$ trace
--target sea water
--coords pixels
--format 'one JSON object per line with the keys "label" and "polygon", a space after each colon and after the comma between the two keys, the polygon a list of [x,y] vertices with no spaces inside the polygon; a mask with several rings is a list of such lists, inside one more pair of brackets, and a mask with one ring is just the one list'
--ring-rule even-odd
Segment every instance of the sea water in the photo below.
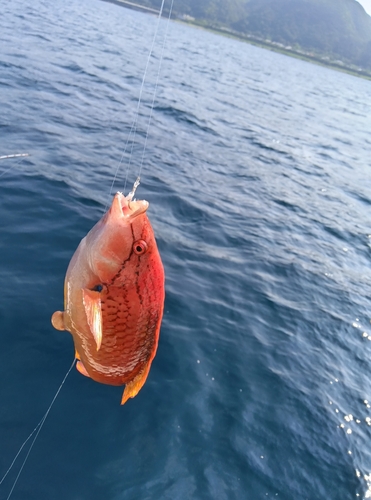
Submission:
{"label": "sea water", "polygon": [[[13,493],[11,499],[96,500],[262,500],[344,500],[369,497],[371,462],[371,324],[371,138],[371,82],[175,22],[161,21],[142,93],[141,84],[158,18],[97,0],[15,1],[4,3],[0,20],[0,154],[29,153],[29,158],[0,161],[0,285],[0,477],[5,473],[16,452],[47,409],[74,356],[70,333],[53,330],[50,315],[63,307],[63,281],[68,262],[80,240],[104,213],[115,172],[119,168],[114,190],[129,192],[143,161],[138,197],[150,201],[149,212],[166,271],[166,304],[158,351],[146,384],[137,397],[120,407],[122,388],[99,385],[72,370],[38,438]],[[15,466],[0,487],[0,499],[6,499],[18,470]],[[148,125],[160,60],[162,64],[149,129]],[[134,141],[126,146],[132,122],[137,123]]]}

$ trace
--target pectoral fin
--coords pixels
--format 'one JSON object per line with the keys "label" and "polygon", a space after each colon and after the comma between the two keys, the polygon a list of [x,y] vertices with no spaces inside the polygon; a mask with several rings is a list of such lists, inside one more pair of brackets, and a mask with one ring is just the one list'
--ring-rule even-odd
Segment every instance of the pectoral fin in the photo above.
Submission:
{"label": "pectoral fin", "polygon": [[134,398],[138,393],[143,386],[147,378],[149,372],[150,366],[149,362],[144,368],[133,380],[126,384],[124,392],[122,397],[121,404],[122,406],[130,398]]}
{"label": "pectoral fin", "polygon": [[97,348],[97,352],[100,349],[102,340],[102,319],[101,304],[100,293],[95,291],[90,290],[86,288],[82,290],[83,297],[83,301],[88,324],[95,340]]}
{"label": "pectoral fin", "polygon": [[54,328],[58,330],[65,330],[64,319],[64,312],[62,311],[55,311],[52,316],[51,318],[51,322]]}

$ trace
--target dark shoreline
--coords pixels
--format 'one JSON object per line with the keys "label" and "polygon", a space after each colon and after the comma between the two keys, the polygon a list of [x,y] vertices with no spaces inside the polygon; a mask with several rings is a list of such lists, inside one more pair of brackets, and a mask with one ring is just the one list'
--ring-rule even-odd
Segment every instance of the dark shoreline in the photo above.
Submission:
{"label": "dark shoreline", "polygon": [[138,4],[131,2],[127,0],[103,0],[103,1],[114,4],[131,9],[156,15],[158,15],[160,11]]}
{"label": "dark shoreline", "polygon": [[303,51],[298,51],[280,44],[259,38],[252,35],[246,35],[228,30],[201,23],[196,20],[192,21],[179,20],[180,22],[204,29],[219,34],[240,40],[275,52],[284,54],[295,58],[304,60],[332,69],[350,74],[359,77],[371,80],[371,71],[355,68],[357,67],[348,66],[340,61],[327,60],[323,57]]}
{"label": "dark shoreline", "polygon": [[[227,29],[211,25],[197,20],[183,19],[180,17],[173,17],[172,20],[196,27],[202,29],[233,38],[279,53],[329,68],[338,71],[350,74],[354,76],[366,79],[371,80],[371,71],[349,66],[341,61],[335,61],[316,54],[312,54],[304,51],[292,49],[291,47],[286,47],[282,44],[280,44],[251,35],[244,34]],[[102,0],[114,4],[130,9],[155,15],[159,15],[159,11],[127,0]]]}

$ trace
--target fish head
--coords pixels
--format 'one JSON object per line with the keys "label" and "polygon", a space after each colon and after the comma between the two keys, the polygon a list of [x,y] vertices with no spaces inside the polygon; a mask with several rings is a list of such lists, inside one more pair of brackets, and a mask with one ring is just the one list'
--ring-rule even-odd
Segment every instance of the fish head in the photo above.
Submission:
{"label": "fish head", "polygon": [[146,214],[149,204],[146,200],[132,200],[118,191],[113,199],[110,209],[86,236],[86,248],[88,265],[94,277],[93,279],[105,283],[112,281],[117,273],[129,262],[145,255],[152,248],[154,241],[154,235]]}

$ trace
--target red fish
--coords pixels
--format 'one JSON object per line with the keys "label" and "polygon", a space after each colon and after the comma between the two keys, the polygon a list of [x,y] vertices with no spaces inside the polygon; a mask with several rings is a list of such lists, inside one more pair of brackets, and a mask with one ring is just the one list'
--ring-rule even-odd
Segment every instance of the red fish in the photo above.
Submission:
{"label": "red fish", "polygon": [[151,225],[146,214],[149,204],[145,200],[132,201],[138,180],[132,192],[126,197],[120,192],[115,195],[110,209],[82,240],[72,258],[67,270],[64,289],[65,303],[65,312],[57,311],[52,315],[52,325],[59,330],[68,330],[73,336],[78,371],[98,382],[113,385],[126,385],[122,398],[121,405],[130,398],[135,397],[145,382],[157,349],[164,302],[164,271]]}

